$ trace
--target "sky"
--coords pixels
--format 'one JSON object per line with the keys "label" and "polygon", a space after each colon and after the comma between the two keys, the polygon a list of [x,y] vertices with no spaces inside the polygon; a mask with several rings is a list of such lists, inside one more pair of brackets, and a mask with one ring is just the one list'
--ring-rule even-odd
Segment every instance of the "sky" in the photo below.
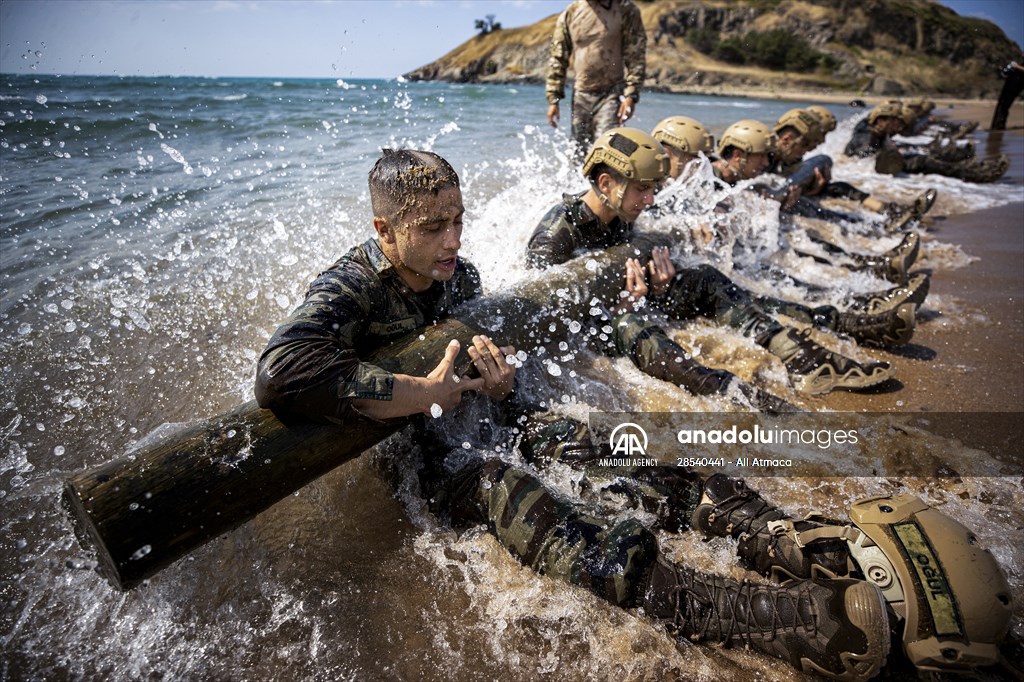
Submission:
{"label": "sky", "polygon": [[[221,77],[268,77],[393,78],[433,61],[475,35],[474,21],[491,15],[506,28],[526,26],[562,10],[569,0],[0,0],[0,72],[78,75],[118,75],[131,76],[182,75]],[[1024,0],[942,0],[961,15],[985,18],[996,22],[1018,46],[1024,44]]]}

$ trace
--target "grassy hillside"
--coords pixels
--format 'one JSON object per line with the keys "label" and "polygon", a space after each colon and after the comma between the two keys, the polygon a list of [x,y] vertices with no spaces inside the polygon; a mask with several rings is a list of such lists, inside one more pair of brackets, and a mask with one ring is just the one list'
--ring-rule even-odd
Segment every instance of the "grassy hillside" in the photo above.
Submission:
{"label": "grassy hillside", "polygon": [[[985,20],[963,17],[931,0],[659,0],[655,2],[638,0],[648,37],[647,88],[728,94],[769,94],[790,91],[824,94],[849,93],[888,96],[915,94],[964,98],[992,98],[1002,86],[997,67],[1020,55],[1020,50],[999,27]],[[530,26],[500,30],[473,38],[441,58],[406,75],[410,80],[443,80],[461,82],[544,82],[555,15]]]}

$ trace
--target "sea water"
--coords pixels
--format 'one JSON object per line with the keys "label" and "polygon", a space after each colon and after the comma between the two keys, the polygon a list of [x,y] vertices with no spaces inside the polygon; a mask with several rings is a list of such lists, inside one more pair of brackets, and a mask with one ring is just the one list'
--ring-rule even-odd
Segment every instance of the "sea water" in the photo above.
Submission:
{"label": "sea water", "polygon": [[[550,674],[570,679],[790,679],[796,674],[757,656],[677,645],[651,622],[523,568],[480,529],[458,536],[435,524],[405,487],[395,493],[387,474],[415,445],[399,438],[305,487],[247,524],[193,553],[130,593],[116,593],[94,571],[95,559],[77,543],[58,500],[63,481],[75,472],[113,460],[156,428],[219,414],[251,398],[255,361],[278,322],[301,300],[311,278],[373,233],[365,177],[382,147],[430,149],[447,158],[461,175],[467,212],[463,255],[480,267],[486,291],[500,293],[527,276],[523,248],[539,217],[566,192],[585,189],[569,144],[567,118],[557,131],[547,126],[541,87],[384,81],[4,76],[0,80],[0,549],[0,679],[537,679]],[[695,398],[643,375],[626,362],[593,354],[569,355],[568,362],[541,364],[546,404],[584,418],[590,409],[729,410],[724,399]],[[769,122],[801,103],[646,93],[631,124],[646,130],[668,115],[690,115],[716,134],[741,117]],[[1002,189],[939,178],[880,179],[866,161],[841,160],[842,177],[888,199],[906,201],[937,183],[943,212],[970,211],[1013,201]],[[996,479],[931,488],[986,539],[1019,527],[1020,492]],[[894,490],[884,478],[825,482],[765,482],[773,498],[807,506]],[[709,569],[734,565],[728,542],[705,544],[685,536],[666,540],[666,551]],[[832,105],[841,122],[822,149],[837,158],[860,111]],[[758,351],[747,340],[705,327],[735,356]],[[746,205],[752,226],[777,224],[769,205]],[[966,256],[951,248],[934,250],[935,264],[956,267]],[[572,494],[575,473],[554,471],[551,485]],[[1020,549],[1006,548],[999,561],[1020,570]],[[778,369],[757,375],[785,383]],[[982,489],[988,505],[970,502]]]}

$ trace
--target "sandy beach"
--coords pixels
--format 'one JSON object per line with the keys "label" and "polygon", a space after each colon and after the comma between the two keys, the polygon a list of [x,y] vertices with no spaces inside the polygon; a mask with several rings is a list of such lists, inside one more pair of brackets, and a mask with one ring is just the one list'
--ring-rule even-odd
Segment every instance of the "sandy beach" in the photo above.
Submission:
{"label": "sandy beach", "polygon": [[1017,195],[1019,201],[1002,207],[971,213],[927,216],[923,241],[933,238],[960,245],[965,253],[979,260],[963,268],[933,270],[929,301],[941,300],[946,313],[940,313],[927,300],[918,314],[918,327],[911,344],[892,353],[876,352],[873,356],[896,364],[898,384],[876,393],[834,393],[829,396],[829,409],[857,411],[1001,412],[1019,411],[1024,398],[1024,251],[1024,107],[1018,102],[1012,111],[1006,132],[987,132],[993,103],[972,103],[937,110],[937,114],[956,120],[978,120],[981,124],[974,134],[979,157],[1004,153],[1011,159],[1010,169],[999,184]]}

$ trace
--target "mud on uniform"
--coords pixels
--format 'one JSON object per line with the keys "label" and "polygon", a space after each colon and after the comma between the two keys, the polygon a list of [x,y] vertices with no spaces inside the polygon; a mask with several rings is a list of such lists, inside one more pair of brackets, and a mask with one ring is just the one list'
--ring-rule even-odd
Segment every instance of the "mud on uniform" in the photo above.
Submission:
{"label": "mud on uniform", "polygon": [[[313,282],[304,301],[275,332],[259,361],[255,392],[260,406],[284,415],[334,423],[368,418],[350,405],[353,398],[391,399],[394,374],[360,359],[373,350],[445,317],[460,304],[482,293],[476,268],[459,258],[453,278],[446,282],[433,282],[425,292],[414,292],[402,281],[374,238],[355,247]],[[652,533],[634,520],[613,524],[585,512],[583,507],[547,490],[536,476],[499,460],[462,462],[457,471],[444,470],[450,444],[428,437],[416,440],[429,442],[425,467],[418,472],[423,492],[432,500],[435,511],[459,524],[486,523],[513,555],[539,572],[580,585],[618,604],[632,605],[636,597],[635,578],[645,577],[657,554]],[[610,488],[679,529],[696,507],[701,482],[672,467],[618,468],[611,470],[594,467],[588,480],[593,493]],[[530,414],[519,424],[523,409],[510,400],[509,419],[521,429],[519,446],[526,458],[540,466],[557,460],[580,465],[608,452],[592,445],[587,426],[555,415]]]}
{"label": "mud on uniform", "polygon": [[646,60],[646,35],[639,10],[631,0],[613,0],[607,10],[599,4],[585,0],[577,0],[558,16],[553,35],[546,84],[546,92],[549,103],[553,104],[564,98],[566,75],[571,55],[574,60],[575,80],[572,107],[572,132],[581,150],[588,150],[594,138],[618,124],[616,116],[621,97],[631,97],[634,103],[639,102],[639,90],[645,78]]}

